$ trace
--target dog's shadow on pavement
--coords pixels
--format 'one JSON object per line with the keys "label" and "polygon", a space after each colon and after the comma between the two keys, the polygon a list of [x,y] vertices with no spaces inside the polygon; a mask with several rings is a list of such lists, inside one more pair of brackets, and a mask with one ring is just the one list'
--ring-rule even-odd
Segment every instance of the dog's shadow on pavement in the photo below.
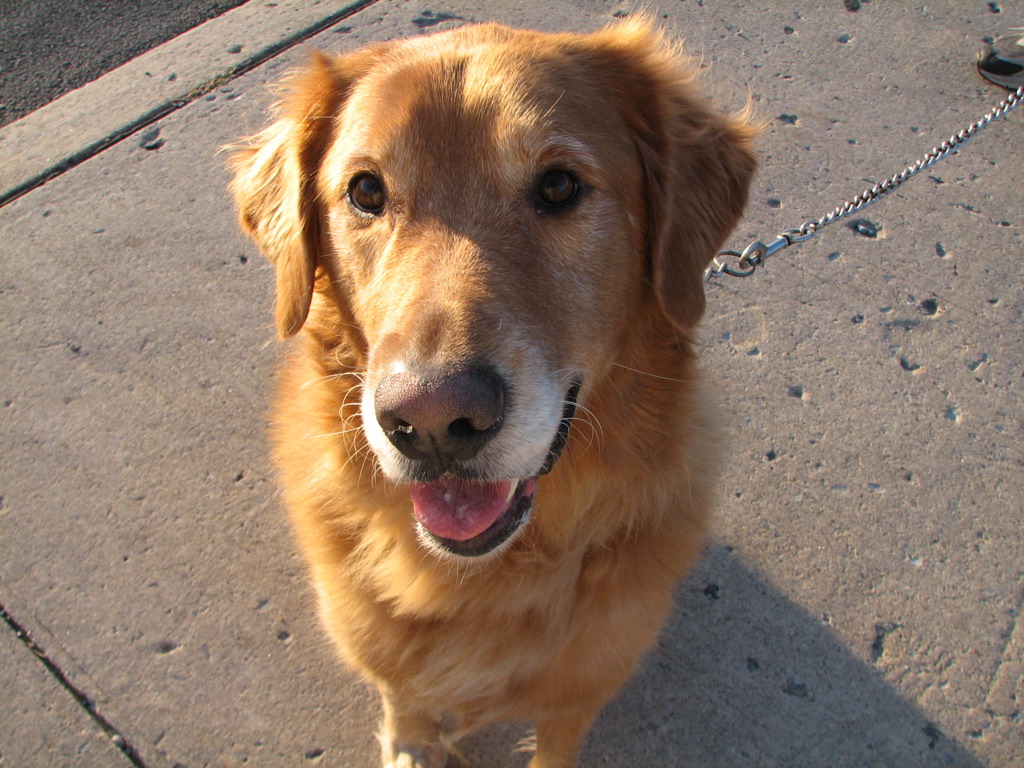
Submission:
{"label": "dog's shadow on pavement", "polygon": [[[834,768],[840,766],[951,766],[981,768],[981,764],[948,738],[913,705],[902,698],[870,664],[857,658],[836,639],[820,617],[811,616],[752,571],[727,547],[714,542],[698,567],[677,591],[677,607],[655,648],[617,698],[607,706],[591,732],[580,760],[581,766],[746,768],[762,766],[793,768]],[[508,726],[484,732],[463,741],[459,747],[469,766],[524,766],[526,757],[509,752],[524,729]]]}

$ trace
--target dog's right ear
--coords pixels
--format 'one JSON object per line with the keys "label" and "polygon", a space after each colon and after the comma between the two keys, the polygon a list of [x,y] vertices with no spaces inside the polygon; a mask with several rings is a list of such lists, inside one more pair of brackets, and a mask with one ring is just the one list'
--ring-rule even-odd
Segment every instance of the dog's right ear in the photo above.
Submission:
{"label": "dog's right ear", "polygon": [[230,186],[238,207],[241,226],[254,240],[274,265],[276,273],[276,326],[281,337],[293,335],[303,326],[310,308],[316,271],[323,248],[323,215],[316,192],[317,170],[331,138],[335,118],[357,79],[368,64],[365,56],[332,57],[322,53],[315,53],[309,65],[287,81],[278,120],[237,149],[230,162],[236,174]]}

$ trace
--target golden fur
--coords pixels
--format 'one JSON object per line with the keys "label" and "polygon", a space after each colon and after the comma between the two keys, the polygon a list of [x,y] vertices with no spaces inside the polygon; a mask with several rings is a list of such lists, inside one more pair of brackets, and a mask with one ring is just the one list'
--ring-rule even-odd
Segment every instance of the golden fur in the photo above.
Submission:
{"label": "golden fur", "polygon": [[[233,186],[243,225],[276,266],[278,332],[298,336],[280,375],[275,421],[276,458],[299,543],[309,562],[324,624],[345,660],[379,687],[386,707],[381,736],[385,765],[436,768],[446,761],[440,717],[457,717],[456,736],[502,718],[534,721],[538,733],[532,768],[573,766],[589,726],[650,646],[670,609],[672,591],[701,548],[717,455],[717,432],[695,363],[691,333],[705,307],[701,273],[741,214],[755,162],[751,147],[754,131],[743,118],[718,114],[699,91],[694,67],[644,21],[626,21],[593,35],[551,35],[486,25],[372,46],[337,58],[320,55],[289,83],[279,119],[236,154]],[[533,514],[508,544],[482,558],[459,557],[432,546],[415,524],[404,469],[411,464],[382,439],[371,408],[375,389],[410,360],[430,371],[484,359],[511,383],[507,432],[487,455],[490,466],[527,466],[535,449],[550,444],[571,376],[583,382],[563,457],[537,481]],[[568,168],[581,182],[579,196],[564,210],[543,210],[530,199],[535,179],[550,168]],[[383,178],[388,205],[369,216],[352,208],[351,180],[366,171]]]}

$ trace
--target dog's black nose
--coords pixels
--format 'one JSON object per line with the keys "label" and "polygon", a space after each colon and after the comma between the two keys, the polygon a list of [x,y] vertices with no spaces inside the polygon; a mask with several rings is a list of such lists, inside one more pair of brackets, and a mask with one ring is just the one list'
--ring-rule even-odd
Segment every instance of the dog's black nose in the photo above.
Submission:
{"label": "dog's black nose", "polygon": [[395,447],[411,460],[437,462],[442,465],[474,457],[500,430],[506,404],[506,389],[501,378],[490,368],[479,366],[462,368],[433,376],[422,376],[416,373],[404,372],[385,377],[375,392],[375,411],[378,422]]}

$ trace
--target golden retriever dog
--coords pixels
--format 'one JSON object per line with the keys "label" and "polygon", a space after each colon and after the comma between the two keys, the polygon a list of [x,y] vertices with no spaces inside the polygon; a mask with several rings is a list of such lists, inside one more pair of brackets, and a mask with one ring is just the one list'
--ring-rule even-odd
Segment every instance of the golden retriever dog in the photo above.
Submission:
{"label": "golden retriever dog", "polygon": [[532,768],[567,768],[574,765],[589,727],[652,643],[671,608],[673,590],[701,549],[718,455],[716,419],[696,365],[693,332],[704,310],[702,271],[741,215],[754,166],[753,129],[743,116],[720,114],[698,87],[696,68],[644,20],[626,20],[593,35],[549,34],[483,25],[375,45],[343,56],[320,55],[289,80],[277,120],[235,153],[233,189],[243,226],[273,263],[276,275],[276,325],[281,336],[297,336],[281,371],[275,415],[276,460],[299,543],[309,563],[324,625],[345,660],[378,687],[383,698],[382,761],[392,768],[440,768],[454,739],[495,720],[532,721],[537,731]]}

